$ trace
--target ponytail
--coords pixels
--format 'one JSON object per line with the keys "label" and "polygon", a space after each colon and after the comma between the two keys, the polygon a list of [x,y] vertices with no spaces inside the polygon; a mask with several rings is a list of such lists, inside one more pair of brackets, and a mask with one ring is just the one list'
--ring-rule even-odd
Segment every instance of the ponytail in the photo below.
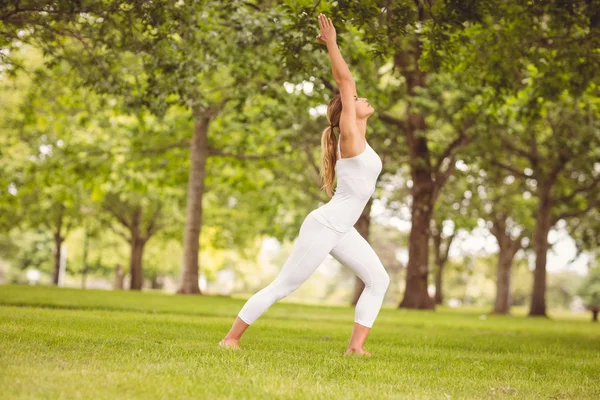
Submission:
{"label": "ponytail", "polygon": [[333,193],[333,186],[335,175],[335,166],[337,159],[336,151],[337,145],[337,139],[333,131],[333,127],[330,125],[322,132],[321,145],[322,152],[321,161],[321,169],[320,174],[323,184],[322,188],[331,197]]}

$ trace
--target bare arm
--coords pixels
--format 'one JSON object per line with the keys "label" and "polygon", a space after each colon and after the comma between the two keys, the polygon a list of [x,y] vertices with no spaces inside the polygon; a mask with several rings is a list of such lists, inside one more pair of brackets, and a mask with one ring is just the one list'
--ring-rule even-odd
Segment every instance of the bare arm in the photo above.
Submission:
{"label": "bare arm", "polygon": [[336,32],[330,19],[322,14],[319,17],[320,33],[316,38],[327,46],[332,68],[332,73],[340,91],[342,106],[342,113],[340,119],[340,131],[344,139],[340,144],[341,150],[347,158],[361,153],[364,149],[364,140],[360,138],[360,134],[356,122],[356,114],[355,103],[357,96],[355,82],[349,69],[342,56],[336,41]]}
{"label": "bare arm", "polygon": [[320,42],[325,44],[327,47],[331,63],[333,76],[338,86],[344,81],[349,80],[353,81],[352,75],[341,53],[336,41],[336,32],[331,20],[321,13],[319,17],[320,32],[317,37]]}
{"label": "bare arm", "polygon": [[354,82],[353,77],[344,59],[336,42],[327,42],[327,47],[331,63],[332,70],[333,76],[338,86],[344,81],[350,81]]}

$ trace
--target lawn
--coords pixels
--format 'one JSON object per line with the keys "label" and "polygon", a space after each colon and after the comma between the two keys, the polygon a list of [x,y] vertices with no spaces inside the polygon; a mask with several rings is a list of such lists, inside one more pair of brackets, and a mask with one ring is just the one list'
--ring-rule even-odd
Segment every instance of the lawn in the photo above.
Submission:
{"label": "lawn", "polygon": [[0,286],[0,398],[13,399],[73,398],[94,399],[134,398],[141,399],[264,399],[482,399],[499,398],[548,399],[600,399],[600,324],[591,324],[589,315],[579,317],[550,313],[550,319],[526,318],[522,309],[513,317],[485,315],[486,309],[452,309],[441,306],[434,312],[388,308],[382,309],[365,346],[373,357],[344,356],[352,326],[354,310],[350,307],[295,304],[283,300],[275,304],[245,332],[238,350],[220,348],[217,343],[228,330],[245,300],[218,296],[179,296],[156,293],[116,292],[19,286]]}

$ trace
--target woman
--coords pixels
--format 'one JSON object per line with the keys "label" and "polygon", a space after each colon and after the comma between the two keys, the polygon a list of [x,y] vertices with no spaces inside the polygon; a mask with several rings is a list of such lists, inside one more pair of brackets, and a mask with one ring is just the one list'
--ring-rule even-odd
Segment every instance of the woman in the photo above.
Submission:
{"label": "woman", "polygon": [[[218,345],[224,347],[239,348],[238,343],[244,331],[276,301],[287,296],[305,282],[321,263],[330,254],[342,264],[352,269],[366,285],[357,303],[353,330],[346,354],[372,355],[364,349],[367,336],[379,312],[390,281],[389,277],[381,262],[369,244],[353,227],[374,191],[376,182],[382,168],[381,159],[366,141],[366,122],[375,111],[365,98],[357,98],[354,80],[341,54],[336,42],[336,32],[330,19],[321,13],[318,18],[321,31],[316,39],[327,46],[332,66],[333,75],[340,91],[329,103],[327,114],[329,125],[321,135],[322,161],[321,176],[324,182],[323,189],[331,196],[333,192],[333,180],[337,178],[335,193],[328,203],[310,212],[302,224],[292,252],[279,274],[272,283],[255,294],[247,301],[239,313],[230,331]],[[335,127],[340,131],[339,140],[335,137]]]}

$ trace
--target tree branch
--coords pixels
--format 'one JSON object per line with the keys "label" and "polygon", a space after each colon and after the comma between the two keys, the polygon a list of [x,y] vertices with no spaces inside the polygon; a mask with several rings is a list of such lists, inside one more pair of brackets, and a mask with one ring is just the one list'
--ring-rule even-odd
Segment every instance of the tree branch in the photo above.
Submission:
{"label": "tree branch", "polygon": [[587,192],[587,191],[596,187],[600,182],[600,176],[599,174],[589,185],[580,187],[574,190],[573,191],[570,195],[560,197],[556,200],[563,202],[568,202],[572,200],[576,195],[583,192]]}
{"label": "tree branch", "polygon": [[594,201],[590,201],[588,205],[585,209],[566,212],[562,213],[558,215],[552,219],[552,223],[553,225],[557,223],[560,219],[566,219],[579,216],[585,214],[595,207],[600,206],[600,197]]}
{"label": "tree branch", "polygon": [[160,229],[159,225],[157,224],[158,218],[161,210],[161,206],[159,203],[153,213],[148,226],[146,230],[146,235],[142,238],[146,241]]}
{"label": "tree branch", "polygon": [[443,256],[442,261],[444,263],[448,260],[449,252],[451,245],[455,237],[457,229],[455,229],[451,236],[450,236],[447,238],[445,251]]}
{"label": "tree branch", "polygon": [[550,172],[547,176],[549,177],[546,181],[547,183],[553,184],[559,174],[564,168],[570,159],[564,153],[560,153],[562,154],[559,154],[559,159],[555,166]]}
{"label": "tree branch", "polygon": [[320,77],[320,78],[324,85],[326,87],[331,91],[336,94],[340,93],[339,92],[339,90],[331,81],[324,77]]}
{"label": "tree branch", "polygon": [[131,238],[121,231],[115,228],[118,227],[112,223],[112,220],[108,220],[104,215],[103,213],[99,213],[98,218],[101,224],[109,228],[116,234],[122,238],[127,242],[131,242]]}
{"label": "tree branch", "polygon": [[442,173],[436,173],[434,179],[434,191],[433,195],[434,201],[436,200],[446,182],[455,170],[456,158],[456,154],[452,154],[448,168]]}
{"label": "tree branch", "polygon": [[530,161],[532,165],[536,164],[538,160],[536,155],[518,147],[505,138],[501,138],[502,145],[507,149],[512,151],[513,153],[521,156],[526,158]]}
{"label": "tree branch", "polygon": [[143,154],[161,153],[168,150],[175,148],[188,148],[190,145],[190,140],[184,140],[182,141],[166,145],[160,147],[143,149],[140,152]]}
{"label": "tree branch", "polygon": [[521,177],[527,179],[532,178],[523,172],[521,172],[496,160],[492,160],[491,163],[512,173],[513,174]]}
{"label": "tree branch", "polygon": [[237,154],[225,152],[219,150],[214,148],[209,148],[208,156],[214,156],[233,157],[239,159],[248,159],[255,160],[266,159],[277,158],[281,156],[281,154],[271,154],[261,155],[241,154]]}
{"label": "tree branch", "polygon": [[532,159],[536,161],[531,165],[534,167],[534,170],[537,170],[539,160],[539,156],[538,145],[536,136],[535,131],[535,129],[532,129],[531,144],[530,142],[531,154],[535,157]]}
{"label": "tree branch", "polygon": [[529,232],[528,231],[524,229],[521,233],[518,238],[511,242],[511,249],[513,257],[521,248],[525,248],[525,247],[521,245],[522,241],[525,237],[529,236]]}
{"label": "tree branch", "polygon": [[104,209],[114,217],[124,226],[131,231],[132,230],[132,226],[123,215],[121,215],[114,209],[116,208],[111,206],[107,205],[105,205]]}
{"label": "tree branch", "polygon": [[400,128],[401,129],[406,130],[406,122],[403,121],[386,113],[379,113],[378,116],[380,120],[386,123],[394,125]]}
{"label": "tree branch", "polygon": [[461,133],[453,142],[449,144],[438,159],[433,168],[433,173],[437,176],[444,161],[456,148],[460,147],[465,136]]}

